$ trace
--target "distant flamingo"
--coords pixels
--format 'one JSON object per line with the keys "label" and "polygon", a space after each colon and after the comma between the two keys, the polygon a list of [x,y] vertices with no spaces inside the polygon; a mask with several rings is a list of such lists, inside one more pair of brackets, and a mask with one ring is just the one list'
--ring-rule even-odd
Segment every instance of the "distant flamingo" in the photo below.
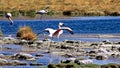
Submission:
{"label": "distant flamingo", "polygon": [[52,36],[57,36],[58,40],[60,36],[62,33],[63,35],[63,30],[66,30],[72,34],[73,34],[73,30],[72,29],[68,27],[64,27],[64,23],[59,23],[59,29],[55,30],[51,28],[46,28],[45,31],[49,32],[49,35],[48,36],[52,38],[54,37]]}
{"label": "distant flamingo", "polygon": [[6,18],[10,21],[10,25],[13,25],[13,20],[11,19],[12,15],[11,13],[6,13]]}
{"label": "distant flamingo", "polygon": [[48,13],[48,8],[50,7],[46,7],[45,10],[40,10],[37,12],[36,13],[36,14],[40,14],[41,16],[40,18],[41,20],[43,15]]}

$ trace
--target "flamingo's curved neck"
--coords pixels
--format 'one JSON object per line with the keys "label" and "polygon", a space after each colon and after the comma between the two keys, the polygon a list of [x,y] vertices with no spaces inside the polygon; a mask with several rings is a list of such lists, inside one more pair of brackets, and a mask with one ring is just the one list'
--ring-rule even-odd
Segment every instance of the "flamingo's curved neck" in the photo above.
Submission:
{"label": "flamingo's curved neck", "polygon": [[60,30],[61,28],[60,24],[59,26],[58,26]]}
{"label": "flamingo's curved neck", "polygon": [[45,9],[45,12],[48,13],[48,9]]}

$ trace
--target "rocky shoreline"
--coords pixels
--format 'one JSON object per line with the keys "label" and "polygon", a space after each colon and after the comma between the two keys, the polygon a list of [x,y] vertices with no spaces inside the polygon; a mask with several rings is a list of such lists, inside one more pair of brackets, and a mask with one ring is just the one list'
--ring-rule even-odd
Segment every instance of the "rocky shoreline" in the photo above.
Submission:
{"label": "rocky shoreline", "polygon": [[[45,66],[43,65],[45,64],[36,62],[36,60],[42,57],[44,57],[45,53],[52,55],[56,55],[61,56],[57,59],[59,60],[59,63],[75,63],[79,65],[84,64],[95,64],[92,59],[101,60],[107,60],[109,57],[118,58],[119,60],[120,56],[120,43],[119,41],[115,42],[107,40],[106,40],[99,42],[87,42],[83,41],[67,40],[59,42],[56,42],[48,39],[42,40],[31,41],[23,40],[16,39],[12,37],[4,37],[0,39],[0,48],[2,52],[6,51],[10,52],[14,52],[12,54],[8,55],[6,55],[3,53],[0,54],[0,66],[20,66],[18,65],[27,66],[27,65],[34,66]],[[13,48],[15,46],[21,46],[17,51],[17,49]],[[52,63],[52,59],[50,58],[51,60],[50,59],[49,63]],[[30,63],[29,63],[26,61],[35,61]],[[62,57],[66,58],[67,59],[63,59],[59,58]],[[36,53],[34,55],[30,54],[32,53]],[[86,55],[89,58],[85,58]],[[15,49],[15,51],[13,50]],[[41,53],[42,52],[44,53]]]}

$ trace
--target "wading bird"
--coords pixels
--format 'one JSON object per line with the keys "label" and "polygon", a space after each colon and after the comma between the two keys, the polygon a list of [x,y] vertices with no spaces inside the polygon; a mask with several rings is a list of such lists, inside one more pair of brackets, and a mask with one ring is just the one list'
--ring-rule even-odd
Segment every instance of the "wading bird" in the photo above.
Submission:
{"label": "wading bird", "polygon": [[43,15],[48,13],[48,8],[50,7],[46,7],[45,10],[41,10],[37,12],[36,13],[36,14],[40,14],[41,16],[40,18],[41,20]]}
{"label": "wading bird", "polygon": [[51,28],[46,28],[45,31],[50,33],[49,34],[48,36],[52,38],[55,36],[57,36],[58,40],[61,34],[63,34],[63,30],[66,30],[72,34],[73,34],[73,30],[71,28],[67,27],[64,26],[64,23],[59,23],[59,28],[56,30],[55,30]]}
{"label": "wading bird", "polygon": [[10,21],[10,25],[13,25],[13,20],[11,19],[12,15],[11,13],[6,13],[6,18]]}

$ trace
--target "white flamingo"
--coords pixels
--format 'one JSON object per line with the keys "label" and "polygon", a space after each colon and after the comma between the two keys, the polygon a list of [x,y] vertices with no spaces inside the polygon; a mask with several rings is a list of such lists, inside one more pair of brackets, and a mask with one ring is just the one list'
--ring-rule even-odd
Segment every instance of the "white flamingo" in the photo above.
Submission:
{"label": "white flamingo", "polygon": [[45,10],[40,10],[37,12],[36,13],[36,14],[40,14],[41,16],[40,18],[41,20],[43,15],[48,13],[48,8],[50,7],[46,7]]}
{"label": "white flamingo", "polygon": [[6,13],[6,18],[10,21],[10,25],[13,25],[13,20],[11,19],[12,15],[11,13]]}
{"label": "white flamingo", "polygon": [[[72,34],[73,34],[73,30],[72,29],[68,27],[64,27],[64,23],[59,23],[58,27],[60,27],[56,30],[55,30],[51,28],[46,28],[45,31],[49,32],[49,35],[48,36],[52,38],[54,37],[52,36],[57,36],[58,40],[61,34],[63,34],[63,30],[66,30]],[[51,45],[51,41],[49,46],[48,44],[49,50],[48,48],[48,52],[51,52],[51,47],[50,49]],[[61,60],[60,56],[59,58],[58,56],[59,62]],[[52,63],[52,59],[50,59],[51,61]],[[58,45],[60,45],[59,43]]]}
{"label": "white flamingo", "polygon": [[66,30],[72,34],[73,34],[73,30],[72,29],[68,27],[64,27],[64,23],[59,23],[59,29],[55,30],[51,28],[46,28],[45,31],[49,32],[49,35],[48,36],[52,38],[55,36],[57,36],[58,40],[60,36],[62,33],[63,35],[63,30]]}

